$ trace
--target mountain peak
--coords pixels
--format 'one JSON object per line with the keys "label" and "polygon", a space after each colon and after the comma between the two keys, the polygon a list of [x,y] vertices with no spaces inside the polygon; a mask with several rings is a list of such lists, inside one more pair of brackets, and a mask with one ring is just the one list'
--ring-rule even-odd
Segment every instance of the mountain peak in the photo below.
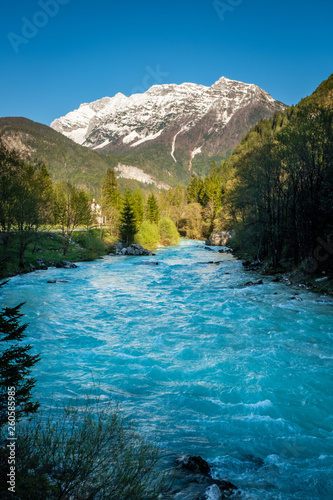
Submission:
{"label": "mountain peak", "polygon": [[216,154],[224,150],[234,148],[245,133],[261,118],[268,118],[277,110],[283,110],[285,106],[272,98],[269,94],[255,85],[242,83],[223,76],[210,87],[193,83],[153,85],[145,92],[132,95],[128,97],[118,92],[113,98],[106,97],[88,104],[81,105],[79,109],[71,112],[53,122],[50,126],[80,144],[99,151],[128,153],[157,144],[169,151],[169,162],[178,163],[177,150],[182,151],[181,155],[188,158],[187,168],[191,169],[193,158],[205,154]]}

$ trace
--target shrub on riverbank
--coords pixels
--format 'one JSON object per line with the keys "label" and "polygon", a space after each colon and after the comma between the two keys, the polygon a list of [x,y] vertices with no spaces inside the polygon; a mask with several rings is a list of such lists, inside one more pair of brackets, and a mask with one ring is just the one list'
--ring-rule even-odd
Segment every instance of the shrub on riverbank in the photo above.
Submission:
{"label": "shrub on riverbank", "polygon": [[166,217],[163,217],[158,224],[152,223],[148,221],[144,221],[141,225],[139,230],[136,234],[135,238],[135,242],[148,249],[149,250],[153,250],[160,244],[165,246],[169,246],[174,245],[179,243],[180,237],[177,229],[172,220]]}
{"label": "shrub on riverbank", "polygon": [[135,243],[136,243],[149,250],[154,250],[157,246],[159,242],[160,238],[159,230],[157,225],[148,221],[144,221],[140,227],[139,231],[135,234]]}
{"label": "shrub on riverbank", "polygon": [[177,229],[175,225],[171,219],[166,217],[163,217],[159,222],[160,243],[165,246],[169,246],[178,244],[180,240],[180,236]]}
{"label": "shrub on riverbank", "polygon": [[59,411],[58,415],[52,414],[46,419],[41,415],[32,421],[20,426],[17,435],[17,477],[16,492],[17,498],[33,498],[37,500],[65,498],[96,499],[94,498],[107,499],[132,498],[138,500],[156,499],[165,485],[165,475],[158,470],[159,452],[156,446],[147,441],[136,432],[131,430],[118,408],[111,404],[101,404],[100,399],[94,400],[87,397],[83,406],[71,405]]}
{"label": "shrub on riverbank", "polygon": [[[30,272],[36,269],[43,269],[47,267],[55,266],[64,260],[63,251],[63,240],[61,236],[54,232],[38,232],[32,234],[24,256],[23,265],[19,265],[19,253],[20,243],[18,234],[12,232],[5,255],[3,246],[0,245],[0,279],[2,279],[22,273]],[[90,230],[88,231],[79,231],[73,233],[66,256],[66,261],[72,262],[87,261],[91,261],[107,253],[107,241],[100,240],[100,230]]]}

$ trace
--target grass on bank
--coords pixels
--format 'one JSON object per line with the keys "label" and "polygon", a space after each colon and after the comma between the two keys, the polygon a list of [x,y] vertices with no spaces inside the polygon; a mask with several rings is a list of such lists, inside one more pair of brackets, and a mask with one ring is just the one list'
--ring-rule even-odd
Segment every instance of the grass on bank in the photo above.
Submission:
{"label": "grass on bank", "polygon": [[9,238],[8,245],[5,251],[3,243],[0,246],[0,279],[31,271],[44,268],[41,261],[48,267],[60,265],[64,261],[72,262],[89,261],[94,260],[108,253],[116,240],[109,235],[106,230],[95,229],[91,229],[87,231],[73,231],[68,250],[65,256],[63,254],[63,239],[61,235],[55,232],[39,232],[28,235],[29,238],[23,261],[23,266],[19,266],[19,251],[20,243],[18,233],[12,233]]}
{"label": "grass on bank", "polygon": [[[0,280],[8,277],[50,267],[60,266],[64,261],[73,262],[92,261],[110,253],[114,253],[114,244],[119,240],[114,236],[112,236],[107,228],[84,230],[77,230],[72,233],[67,252],[63,254],[64,244],[63,237],[54,230],[34,232],[24,234],[27,244],[23,260],[23,265],[20,265],[19,255],[20,251],[20,234],[11,232],[8,239],[8,243],[5,248],[4,239],[0,240]],[[154,250],[159,245],[168,246],[178,244],[180,239],[179,234],[173,222],[167,218],[162,218],[157,225],[147,221],[143,222],[135,238],[135,242],[150,250]],[[2,235],[3,239],[7,235]]]}

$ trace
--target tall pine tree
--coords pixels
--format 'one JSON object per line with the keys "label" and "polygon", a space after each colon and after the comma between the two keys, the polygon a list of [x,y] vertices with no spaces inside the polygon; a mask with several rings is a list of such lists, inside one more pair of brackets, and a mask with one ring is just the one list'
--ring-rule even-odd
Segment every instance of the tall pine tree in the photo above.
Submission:
{"label": "tall pine tree", "polygon": [[[32,396],[31,392],[36,380],[30,377],[31,368],[40,360],[39,356],[30,354],[32,347],[28,344],[21,345],[19,344],[25,337],[26,324],[20,324],[20,319],[23,315],[20,313],[20,309],[23,304],[19,304],[18,306],[10,308],[7,307],[0,310],[0,341],[10,346],[2,350],[0,357],[0,429],[8,420],[8,392],[16,399],[10,400],[15,402],[15,419],[18,420],[23,416],[36,412],[39,406],[38,402],[32,401]],[[6,283],[0,284],[0,288]]]}
{"label": "tall pine tree", "polygon": [[135,211],[131,194],[127,191],[124,197],[122,210],[120,216],[119,227],[119,231],[122,242],[125,246],[127,246],[133,243],[135,234],[137,230]]}
{"label": "tall pine tree", "polygon": [[102,212],[105,217],[108,224],[110,228],[111,235],[113,228],[117,226],[119,222],[120,211],[122,203],[121,194],[120,190],[118,186],[118,182],[115,174],[114,169],[110,168],[107,171],[102,183]]}
{"label": "tall pine tree", "polygon": [[107,211],[111,207],[115,208],[119,210],[121,207],[121,194],[120,190],[118,186],[118,182],[115,174],[114,169],[110,168],[107,171],[102,183],[102,197],[103,209]]}
{"label": "tall pine tree", "polygon": [[147,210],[148,220],[152,223],[156,223],[156,225],[159,221],[159,209],[157,200],[154,194],[153,193],[148,197],[147,204]]}

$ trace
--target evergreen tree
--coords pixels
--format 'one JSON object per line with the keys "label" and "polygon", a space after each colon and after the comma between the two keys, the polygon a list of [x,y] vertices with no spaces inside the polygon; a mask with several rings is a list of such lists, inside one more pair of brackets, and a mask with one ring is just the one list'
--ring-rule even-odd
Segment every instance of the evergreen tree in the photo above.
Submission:
{"label": "evergreen tree", "polygon": [[102,195],[103,209],[106,210],[110,207],[116,208],[118,211],[121,207],[121,193],[119,188],[117,179],[113,168],[109,168],[107,171],[102,183]]}
{"label": "evergreen tree", "polygon": [[143,194],[141,189],[140,188],[136,188],[132,193],[132,197],[135,214],[137,225],[141,225],[144,219],[144,209]]}
{"label": "evergreen tree", "polygon": [[[7,412],[9,411],[8,401],[15,401],[15,419],[18,420],[23,416],[37,411],[39,404],[31,400],[32,397],[31,392],[36,380],[33,378],[29,377],[31,368],[40,360],[39,355],[30,355],[31,345],[19,345],[18,342],[21,342],[25,337],[26,324],[20,324],[20,319],[23,315],[20,313],[20,309],[23,304],[19,304],[18,306],[10,308],[7,307],[0,310],[0,341],[6,343],[11,343],[11,346],[3,350],[0,356],[0,429],[8,420],[8,416]],[[9,400],[9,392],[13,399]],[[0,284],[0,288],[6,283]]]}
{"label": "evergreen tree", "polygon": [[187,199],[189,203],[195,202],[196,203],[200,203],[201,201],[201,192],[203,188],[203,181],[195,175],[194,174],[191,176],[191,180],[188,186],[186,191],[187,197]]}
{"label": "evergreen tree", "polygon": [[152,223],[156,223],[156,225],[159,221],[159,209],[157,200],[154,194],[153,193],[148,197],[147,204],[147,210],[148,220]]}
{"label": "evergreen tree", "polygon": [[127,191],[124,197],[122,209],[120,216],[119,227],[120,236],[122,241],[125,246],[127,246],[133,243],[135,234],[137,229],[136,222],[135,211],[131,194]]}
{"label": "evergreen tree", "polygon": [[118,182],[113,168],[109,168],[104,179],[102,183],[102,212],[106,219],[110,227],[110,232],[112,235],[112,229],[118,225],[119,221],[120,211],[122,202],[120,190],[118,186]]}

